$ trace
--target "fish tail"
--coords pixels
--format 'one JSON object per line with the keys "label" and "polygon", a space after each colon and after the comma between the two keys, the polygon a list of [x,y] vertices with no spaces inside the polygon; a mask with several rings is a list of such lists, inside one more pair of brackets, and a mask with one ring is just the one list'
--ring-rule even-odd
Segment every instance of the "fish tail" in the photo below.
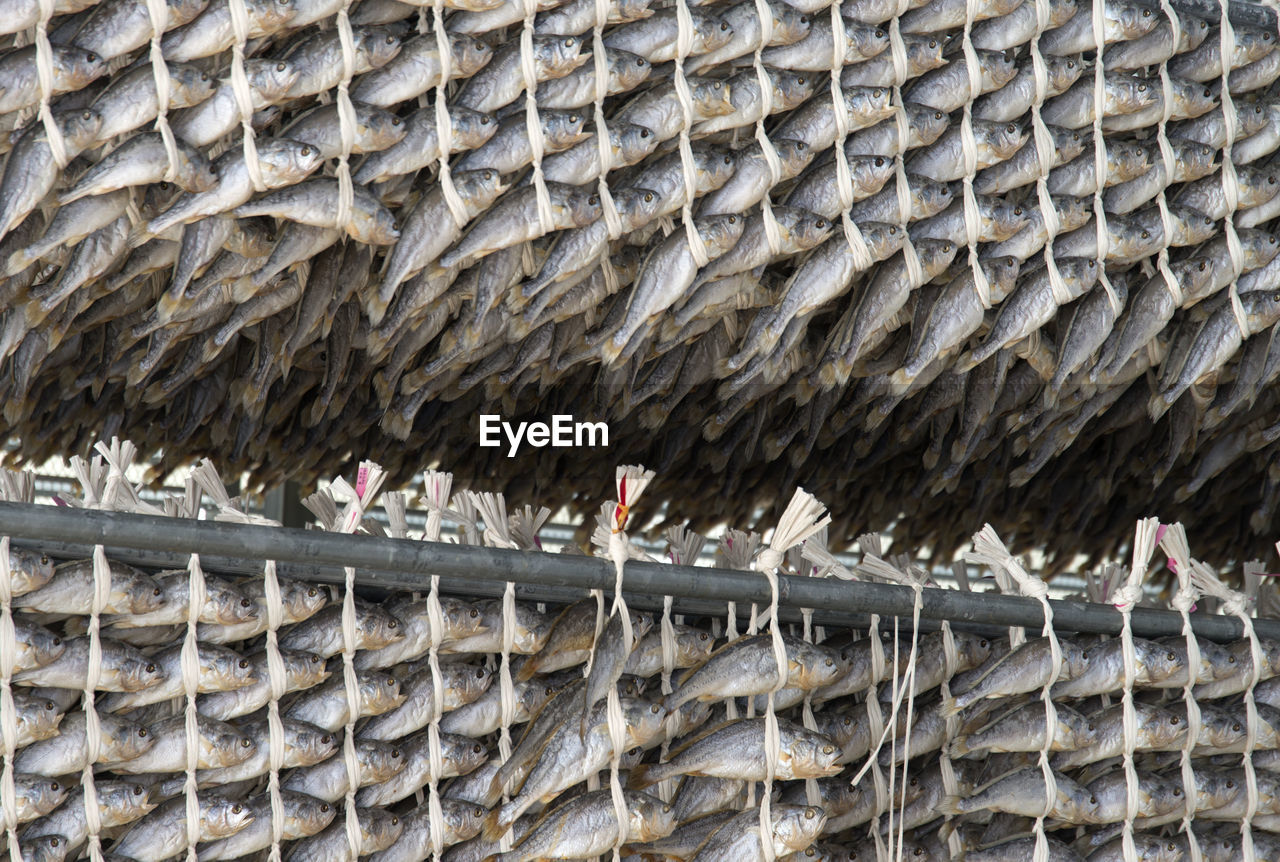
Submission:
{"label": "fish tail", "polygon": [[652,774],[655,772],[653,764],[640,764],[631,768],[628,781],[629,786],[635,789],[642,789],[657,783],[662,780],[662,776]]}
{"label": "fish tail", "polygon": [[10,255],[6,263],[5,269],[3,273],[3,277],[11,277],[21,272],[29,266],[34,260],[28,256],[25,249],[14,252]]}
{"label": "fish tail", "polygon": [[955,697],[947,697],[943,699],[941,706],[941,713],[943,717],[958,714],[968,703],[961,703],[959,698]]}
{"label": "fish tail", "polygon": [[155,234],[152,229],[152,222],[145,222],[134,226],[130,231],[127,238],[127,243],[130,248],[137,248],[154,238]]}
{"label": "fish tail", "polygon": [[515,682],[525,682],[532,678],[537,672],[537,666],[535,662],[531,660],[527,660],[519,667],[514,676]]}
{"label": "fish tail", "polygon": [[961,799],[958,795],[946,795],[936,809],[937,813],[947,816],[955,816],[964,813],[960,807]]}
{"label": "fish tail", "polygon": [[968,735],[963,736],[959,736],[952,741],[950,749],[950,757],[955,758],[962,757],[969,754],[972,750],[968,745]]}
{"label": "fish tail", "polygon": [[499,840],[507,830],[514,818],[508,818],[507,814],[515,803],[508,803],[490,812],[484,821],[483,834],[486,839],[492,841]]}

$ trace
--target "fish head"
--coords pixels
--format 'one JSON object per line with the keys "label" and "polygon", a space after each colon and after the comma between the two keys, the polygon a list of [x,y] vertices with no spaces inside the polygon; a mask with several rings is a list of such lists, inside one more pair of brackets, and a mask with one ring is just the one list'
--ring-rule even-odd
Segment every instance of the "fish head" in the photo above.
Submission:
{"label": "fish head", "polygon": [[598,193],[590,191],[576,190],[566,195],[564,202],[570,224],[575,227],[582,227],[599,220],[602,216],[602,204]]}
{"label": "fish head", "polygon": [[321,762],[337,752],[341,744],[339,736],[304,722],[290,721],[285,726],[285,739],[291,763],[297,766],[310,766]]}
{"label": "fish head", "polygon": [[401,141],[407,133],[407,127],[401,118],[391,112],[371,106],[359,106],[357,110],[357,117],[360,127],[358,131],[358,146],[361,151],[378,151],[386,149]]}
{"label": "fish head", "polygon": [[837,762],[842,755],[841,747],[831,737],[818,733],[805,731],[796,742],[791,751],[791,763],[792,775],[815,777],[838,774],[842,767]]}
{"label": "fish head", "polygon": [[328,679],[330,675],[323,657],[312,653],[290,650],[281,650],[286,672],[286,686],[291,690],[301,690],[313,687]]}
{"label": "fish head", "polygon": [[864,241],[871,253],[873,259],[884,260],[903,247],[907,236],[906,231],[897,225],[881,222],[863,222],[858,227]]}
{"label": "fish head", "polygon": [[1052,196],[1052,201],[1059,218],[1061,232],[1074,230],[1086,224],[1092,216],[1092,204],[1085,198],[1078,198],[1066,196]]}
{"label": "fish head", "polygon": [[466,77],[476,73],[491,61],[493,54],[493,48],[485,42],[473,36],[465,34],[450,34],[450,45],[453,67],[458,77]]}
{"label": "fish head", "polygon": [[63,654],[66,648],[63,639],[58,635],[42,626],[31,625],[22,627],[20,637],[22,641],[21,646],[29,650],[37,666],[43,666],[53,661]]}
{"label": "fish head", "polygon": [[55,736],[64,715],[53,700],[42,698],[29,698],[22,701],[18,719],[20,725],[24,725],[27,734],[37,741]]}
{"label": "fish head", "polygon": [[1280,319],[1280,290],[1263,290],[1249,292],[1240,296],[1245,309],[1246,318],[1249,322],[1251,332],[1259,332],[1269,327]]}
{"label": "fish head", "polygon": [[814,248],[832,236],[835,226],[833,221],[817,214],[801,210],[793,213],[784,213],[787,232],[787,247],[799,251],[806,251]]}
{"label": "fish head", "polygon": [[926,218],[943,211],[954,201],[954,192],[949,184],[932,180],[918,176],[908,175],[909,187],[912,198],[912,210],[920,212],[920,217]]}
{"label": "fish head", "polygon": [[502,179],[498,171],[490,169],[459,172],[453,178],[456,190],[470,212],[479,213],[488,208],[508,186]]}
{"label": "fish head", "polygon": [[1151,166],[1151,154],[1147,147],[1137,143],[1127,143],[1107,148],[1108,164],[1108,181],[1124,182],[1136,178],[1146,172]]}
{"label": "fish head", "polygon": [[1014,50],[998,51],[992,51],[978,50],[977,55],[983,77],[989,79],[992,88],[1001,88],[1019,74]]}
{"label": "fish head", "polygon": [[265,102],[276,101],[283,97],[298,79],[301,70],[288,60],[279,59],[277,60],[251,60],[246,62],[246,71],[250,88]]}
{"label": "fish head", "polygon": [[793,139],[782,139],[773,141],[775,151],[781,164],[781,175],[783,179],[789,179],[797,175],[811,163],[816,154],[804,141]]}
{"label": "fish head", "polygon": [[695,53],[709,53],[727,44],[732,38],[734,34],[734,27],[727,18],[712,14],[706,13],[696,9],[691,12],[693,27],[693,42]]}
{"label": "fish head", "polygon": [[784,2],[769,2],[769,6],[773,21],[773,32],[778,44],[792,44],[804,38],[809,32],[811,25],[811,16]]}
{"label": "fish head", "polygon": [[1184,795],[1180,775],[1177,780],[1159,779],[1150,780],[1143,783],[1143,788],[1146,792],[1148,811],[1157,816],[1185,809]]}
{"label": "fish head", "polygon": [[990,207],[984,207],[983,212],[988,228],[992,233],[997,241],[1003,241],[1009,239],[1026,227],[1030,220],[1026,210],[1022,204],[1011,204],[1001,198],[997,198]]}
{"label": "fish head", "polygon": [[1175,158],[1188,181],[1205,177],[1214,171],[1218,166],[1216,160],[1219,151],[1211,146],[1192,141],[1173,139],[1172,143]]}
{"label": "fish head", "polygon": [[820,806],[789,806],[779,805],[773,820],[773,833],[774,849],[779,855],[799,851],[813,842],[826,824],[827,816]]}
{"label": "fish head", "polygon": [[[282,584],[282,596],[286,612],[294,621],[300,621],[308,618],[323,608],[328,603],[328,595],[325,589],[314,584],[291,580],[287,584]],[[271,246],[267,243],[268,253]]]}
{"label": "fish head", "polygon": [[987,127],[988,132],[985,143],[989,145],[997,158],[1001,160],[1009,158],[1021,148],[1030,137],[1030,133],[1018,121],[1001,124],[993,124]]}
{"label": "fish head", "polygon": [[264,30],[275,30],[282,29],[299,14],[300,10],[298,0],[261,0],[261,2],[254,2],[249,4],[249,10],[250,20]]}
{"label": "fish head", "polygon": [[1234,42],[1234,51],[1244,51],[1243,59],[1245,64],[1251,63],[1262,58],[1276,48],[1276,37],[1270,30],[1250,27],[1241,27],[1233,30]]}
{"label": "fish head", "polygon": [[890,102],[891,90],[886,87],[855,86],[843,88],[843,97],[848,114],[859,122],[868,123],[891,116],[896,109]]}
{"label": "fish head", "polygon": [[736,214],[722,214],[697,219],[696,224],[699,234],[712,258],[716,257],[726,252],[735,245],[741,236],[745,221],[743,216]]}
{"label": "fish head", "polygon": [[233,725],[206,720],[202,723],[200,743],[202,759],[227,766],[242,762],[252,756],[257,751],[257,744],[252,737],[242,732]]}
{"label": "fish head", "polygon": [[650,6],[653,0],[618,0],[615,4],[611,6],[611,13],[622,23],[645,19],[651,17],[654,13]]}
{"label": "fish head", "polygon": [[245,829],[254,819],[253,810],[241,800],[215,797],[207,800],[200,799],[200,814],[202,837],[216,838],[227,837]]}
{"label": "fish head", "polygon": [[582,111],[547,111],[542,113],[542,130],[547,149],[551,151],[562,150],[591,137],[591,133],[585,132],[586,113]]}
{"label": "fish head", "polygon": [[889,48],[889,36],[887,30],[881,26],[861,26],[845,25],[845,31],[847,42],[846,58],[850,62],[871,58],[881,54]]}
{"label": "fish head", "polygon": [[653,71],[652,66],[645,57],[629,52],[616,49],[606,49],[608,61],[610,89],[620,92],[629,92],[648,80]]}
{"label": "fish head", "polygon": [[367,808],[357,811],[362,840],[362,851],[377,852],[388,848],[399,838],[404,825],[398,816],[377,808]]}
{"label": "fish head", "polygon": [[[252,684],[258,680],[255,664],[250,658],[244,657],[231,650],[208,644],[200,649],[199,656],[201,667],[201,684],[216,684],[220,690],[229,690],[241,688]],[[209,679],[205,682],[206,674]]]}
{"label": "fish head", "polygon": [[628,747],[634,746],[647,747],[652,742],[656,741],[661,733],[663,723],[667,713],[661,705],[636,698],[622,698],[623,710],[627,726]]}
{"label": "fish head", "polygon": [[580,37],[569,35],[567,36],[547,36],[534,38],[534,59],[542,75],[551,78],[563,77],[590,59],[590,55],[584,55],[580,53],[584,42]]}
{"label": "fish head", "polygon": [[859,730],[859,723],[851,713],[840,711],[820,714],[817,718],[818,731],[831,738],[842,748],[855,738]]}
{"label": "fish head", "polygon": [[892,158],[881,155],[858,155],[847,158],[851,176],[853,182],[858,189],[868,194],[873,194],[881,189],[893,174],[896,167],[895,162]]}
{"label": "fish head", "polygon": [[75,90],[84,88],[108,71],[107,60],[96,53],[72,46],[60,46],[56,49],[60,74],[66,78],[66,89]]}
{"label": "fish head", "polygon": [[935,34],[926,35],[904,34],[902,37],[904,41],[907,55],[908,66],[923,72],[941,67],[947,64],[944,54],[946,40]]}
{"label": "fish head", "polygon": [[1181,40],[1178,47],[1178,53],[1183,53],[1191,51],[1200,46],[1210,33],[1210,24],[1205,18],[1180,10],[1176,10],[1181,32]]}
{"label": "fish head", "polygon": [[180,141],[176,141],[178,156],[178,169],[174,183],[185,192],[197,193],[211,190],[217,183],[217,177],[207,159],[201,151]]}
{"label": "fish head", "polygon": [[787,72],[771,74],[771,78],[774,85],[774,108],[782,110],[791,110],[812,96],[819,80],[817,75],[806,73]]}
{"label": "fish head", "polygon": [[950,266],[956,255],[958,249],[957,245],[949,240],[922,239],[913,243],[926,277],[930,279],[940,274]]}
{"label": "fish head", "polygon": [[1050,125],[1045,126],[1052,137],[1057,156],[1062,163],[1069,162],[1082,154],[1086,146],[1088,135],[1076,130]]}
{"label": "fish head", "polygon": [[375,69],[385,65],[398,55],[402,46],[402,40],[396,33],[389,28],[381,27],[370,27],[356,33],[356,51],[358,55],[362,54],[369,67]]}
{"label": "fish head", "polygon": [[672,737],[678,737],[689,731],[702,726],[710,719],[712,703],[700,701],[691,701],[684,704],[673,713],[671,721]]}
{"label": "fish head", "polygon": [[1124,40],[1133,40],[1153,30],[1158,21],[1151,8],[1145,5],[1136,3],[1123,3],[1113,7],[1107,7],[1107,15]]}
{"label": "fish head", "polygon": [[1214,91],[1211,87],[1202,83],[1183,81],[1175,81],[1172,87],[1174,110],[1180,116],[1191,118],[1200,116],[1215,108],[1217,103]]}
{"label": "fish head", "polygon": [[111,751],[111,759],[115,761],[126,761],[140,756],[150,750],[156,742],[155,736],[145,727],[135,722],[113,716],[109,718],[100,715],[99,720],[100,729],[105,749]]}
{"label": "fish head", "polygon": [[483,743],[463,737],[459,737],[457,745],[451,759],[457,762],[460,773],[464,775],[474,771],[488,760],[488,752],[486,747]]}
{"label": "fish head", "polygon": [[718,79],[697,78],[691,80],[691,97],[697,115],[705,119],[728,115],[734,112],[735,108],[731,99],[732,89],[730,82]]}
{"label": "fish head", "polygon": [[1075,740],[1075,750],[1089,747],[1100,741],[1099,729],[1097,723],[1090,717],[1073,710],[1061,709],[1058,715],[1059,720],[1067,727],[1067,731]]}
{"label": "fish head", "polygon": [[614,193],[614,203],[625,230],[632,231],[647,224],[657,217],[661,207],[661,198],[654,190],[634,187],[620,190]]}
{"label": "fish head", "polygon": [[698,188],[717,189],[724,185],[732,176],[736,168],[736,163],[732,152],[721,147],[710,146],[694,150],[695,175]]}
{"label": "fish head", "polygon": [[444,798],[440,800],[444,819],[450,831],[461,841],[465,841],[479,834],[488,812],[484,807],[474,803],[453,799]]}
{"label": "fish head", "polygon": [[1162,682],[1185,670],[1186,666],[1185,650],[1180,651],[1172,647],[1148,641],[1141,644],[1142,655],[1141,660],[1147,676],[1151,684]]}
{"label": "fish head", "polygon": [[64,112],[58,119],[59,126],[65,138],[75,147],[86,148],[96,140],[103,123],[103,117],[97,110],[90,108],[84,108]]}
{"label": "fish head", "polygon": [[15,790],[19,799],[42,814],[47,813],[57,807],[67,796],[69,789],[66,783],[55,778],[34,775],[16,777]]}
{"label": "fish head", "polygon": [[1274,258],[1280,249],[1276,235],[1266,230],[1250,229],[1244,229],[1236,231],[1244,254],[1244,264],[1247,271],[1264,266]]}
{"label": "fish head", "polygon": [[380,714],[398,706],[403,702],[405,696],[401,693],[399,681],[389,674],[378,672],[372,672],[360,681],[360,690],[363,709],[372,714]]}
{"label": "fish head", "polygon": [[247,596],[239,590],[224,583],[218,583],[210,579],[206,584],[206,601],[202,614],[207,615],[212,614],[212,621],[221,625],[231,625],[253,621],[258,618],[259,610],[257,602]]}
{"label": "fish head", "polygon": [[356,204],[351,211],[352,224],[348,229],[350,233],[369,245],[393,245],[399,237],[396,220],[390,211],[370,196],[362,203],[357,196]]}
{"label": "fish head", "polygon": [[1231,804],[1244,790],[1243,784],[1237,780],[1235,773],[1210,770],[1196,770],[1195,775],[1197,794],[1197,808],[1202,809],[1218,808]]}
{"label": "fish head", "polygon": [[107,782],[95,782],[102,825],[106,827],[113,827],[128,824],[146,815],[159,805],[158,799],[154,798],[149,787],[131,781]]}
{"label": "fish head", "polygon": [[18,595],[38,589],[46,584],[52,579],[55,569],[53,561],[47,554],[22,548],[10,546],[8,554],[11,579],[11,589],[13,594]]}
{"label": "fish head", "polygon": [[407,760],[398,746],[392,743],[367,740],[357,740],[356,751],[361,770],[362,780],[369,780],[372,784],[388,780],[396,775],[406,767]]}
{"label": "fish head", "polygon": [[626,792],[625,796],[629,815],[629,826],[628,830],[629,840],[640,842],[653,841],[670,835],[675,829],[676,820],[673,806],[648,794],[636,792]]}
{"label": "fish head", "polygon": [[631,612],[631,623],[633,639],[633,643],[637,644],[651,632],[654,622],[652,615],[643,613]]}
{"label": "fish head", "polygon": [[378,605],[362,605],[357,608],[357,628],[365,649],[379,649],[404,639],[404,627],[398,618]]}
{"label": "fish head", "polygon": [[486,691],[493,681],[493,675],[488,669],[481,665],[472,665],[466,664],[456,666],[457,673],[451,676],[449,682],[450,686],[456,690],[456,694],[462,702],[469,702],[473,701]]}
{"label": "fish head", "polygon": [[[170,598],[163,585],[154,578],[130,567],[120,564],[113,564],[111,574],[111,591],[108,603],[122,613],[143,614],[162,609],[169,604]],[[182,590],[185,596],[185,582]]]}
{"label": "fish head", "polygon": [[296,838],[314,835],[326,828],[336,817],[336,808],[323,800],[316,799],[305,794],[285,791],[281,793],[284,810],[285,821],[284,830],[287,837]]}
{"label": "fish head", "polygon": [[130,656],[123,659],[118,666],[119,679],[118,683],[124,691],[139,691],[157,684],[165,679],[165,674],[163,670],[157,663],[150,659],[141,657]]}
{"label": "fish head", "polygon": [[714,640],[708,632],[691,627],[677,627],[676,644],[677,661],[683,666],[693,666],[705,660],[711,653],[714,647]]}
{"label": "fish head", "polygon": [[1251,105],[1241,105],[1237,111],[1237,140],[1254,134],[1262,130],[1268,125],[1271,115],[1267,105],[1260,103],[1255,103]]}
{"label": "fish head", "polygon": [[1046,72],[1050,90],[1059,93],[1064,92],[1072,86],[1080,77],[1084,70],[1083,58],[1079,55],[1060,57],[1054,56],[1046,58]]}
{"label": "fish head", "polygon": [[289,139],[276,139],[265,142],[258,150],[264,182],[268,187],[277,188],[294,184],[304,179],[320,167],[323,162],[322,152],[316,146]]}
{"label": "fish head", "polygon": [[499,124],[491,115],[460,107],[452,107],[449,112],[455,140],[455,147],[463,149],[474,149],[484,144],[496,134]]}
{"label": "fish head", "polygon": [[[969,667],[977,667],[986,661],[992,654],[992,644],[989,638],[965,632],[954,633],[954,639],[963,663]],[[998,282],[1002,287],[1011,286],[1021,266],[1016,258],[1010,256],[985,261],[984,269],[990,281]],[[1012,270],[1012,277],[1008,274]]]}

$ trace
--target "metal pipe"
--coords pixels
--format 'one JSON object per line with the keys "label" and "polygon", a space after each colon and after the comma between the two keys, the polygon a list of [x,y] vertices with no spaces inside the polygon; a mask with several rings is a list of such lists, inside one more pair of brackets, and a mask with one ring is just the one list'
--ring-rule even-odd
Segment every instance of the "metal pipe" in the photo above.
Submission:
{"label": "metal pipe", "polygon": [[[111,546],[147,551],[260,560],[325,567],[359,566],[362,586],[392,590],[425,590],[430,576],[465,579],[449,586],[465,591],[475,582],[528,584],[578,590],[611,588],[615,580],[612,565],[601,558],[518,551],[261,526],[0,502],[0,534],[25,540]],[[625,583],[628,594],[674,597],[719,603],[769,603],[769,586],[758,573],[631,561],[626,564]],[[780,606],[858,615],[911,616],[914,604],[913,589],[897,585],[781,575],[779,579]],[[1039,601],[1007,595],[926,588],[922,596],[921,618],[1001,627],[1022,626],[1038,630],[1044,622]],[[1058,630],[1118,635],[1122,615],[1111,606],[1076,601],[1050,600]],[[1132,631],[1143,638],[1180,634],[1182,616],[1172,611],[1137,608],[1132,613]],[[1198,614],[1191,619],[1196,634],[1216,641],[1232,640],[1243,636],[1242,623],[1234,617]],[[1280,639],[1280,620],[1256,620],[1258,635]]]}

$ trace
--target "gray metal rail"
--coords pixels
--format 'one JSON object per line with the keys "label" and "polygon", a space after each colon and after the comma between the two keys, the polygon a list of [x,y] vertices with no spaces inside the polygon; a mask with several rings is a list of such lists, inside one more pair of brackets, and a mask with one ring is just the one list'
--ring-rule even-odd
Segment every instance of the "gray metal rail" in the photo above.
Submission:
{"label": "gray metal rail", "polygon": [[[252,561],[275,560],[300,577],[340,583],[343,566],[354,565],[363,588],[426,591],[431,575],[440,575],[449,592],[492,594],[508,581],[571,598],[588,589],[612,590],[614,567],[604,559],[290,529],[0,502],[0,534],[40,548],[59,543],[82,547],[100,544],[119,552],[170,555],[174,565],[185,565],[185,555],[196,553],[253,573]],[[766,580],[758,573],[631,561],[625,565],[625,590],[651,606],[666,594],[677,598],[686,613],[719,613],[726,602],[766,605],[771,598]],[[780,605],[793,620],[801,608],[813,609],[815,623],[847,625],[875,613],[883,617],[911,617],[915,601],[912,589],[896,585],[780,575]],[[1024,626],[1037,630],[1044,623],[1040,602],[1017,596],[927,588],[922,596],[921,619],[987,627]],[[1121,631],[1121,614],[1110,606],[1076,601],[1052,600],[1055,624],[1060,630],[1115,635]],[[1137,608],[1132,613],[1132,632],[1145,638],[1180,634],[1181,616],[1171,611]],[[1200,614],[1192,617],[1195,633],[1221,642],[1243,636],[1242,623],[1234,617]],[[1266,619],[1254,623],[1258,635],[1280,639],[1280,620]]]}

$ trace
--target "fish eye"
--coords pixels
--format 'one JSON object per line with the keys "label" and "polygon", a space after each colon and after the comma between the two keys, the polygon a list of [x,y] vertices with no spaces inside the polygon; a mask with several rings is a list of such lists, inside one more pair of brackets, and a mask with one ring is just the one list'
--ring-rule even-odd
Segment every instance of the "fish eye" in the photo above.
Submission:
{"label": "fish eye", "polygon": [[885,159],[881,156],[877,156],[875,159],[874,164],[876,167],[880,167],[884,165]]}
{"label": "fish eye", "polygon": [[390,755],[390,759],[399,759],[401,755],[399,749],[393,749]]}
{"label": "fish eye", "polygon": [[322,801],[320,808],[321,813],[326,813],[329,811],[329,807],[328,803],[323,803]]}
{"label": "fish eye", "polygon": [[803,76],[797,76],[797,85],[803,86],[806,82],[806,78]]}
{"label": "fish eye", "polygon": [[385,44],[390,45],[396,44],[396,37],[392,35],[387,35],[384,40]]}
{"label": "fish eye", "polygon": [[[1198,271],[1204,272],[1206,268],[1206,262],[1201,261],[1198,266]],[[1234,657],[1229,657],[1228,662],[1234,662]]]}
{"label": "fish eye", "polygon": [[484,752],[484,746],[478,743],[474,745],[472,750],[474,754],[480,754]]}
{"label": "fish eye", "polygon": [[878,99],[882,96],[882,91],[878,88],[873,90],[872,97],[874,99]]}
{"label": "fish eye", "polygon": [[329,744],[331,740],[331,736],[328,734],[324,734],[320,739],[320,743],[324,745]]}
{"label": "fish eye", "polygon": [[1229,779],[1226,782],[1227,789],[1233,789],[1235,785],[1233,780]]}
{"label": "fish eye", "polygon": [[1094,731],[1095,729],[1095,725],[1093,722],[1089,722],[1085,728],[1089,731]]}
{"label": "fish eye", "polygon": [[241,669],[245,669],[249,667],[249,663],[247,659],[241,659],[238,664]]}
{"label": "fish eye", "polygon": [[658,704],[652,704],[650,710],[652,714],[658,714],[662,708]]}
{"label": "fish eye", "polygon": [[393,629],[398,627],[398,620],[392,619],[387,622],[387,627]]}
{"label": "fish eye", "polygon": [[594,206],[598,204],[599,200],[598,195],[593,194],[589,197],[587,202],[589,206]]}
{"label": "fish eye", "polygon": [[1141,93],[1146,91],[1147,87],[1145,83],[1141,83],[1137,85],[1137,91]]}
{"label": "fish eye", "polygon": [[909,783],[911,787],[918,787],[919,784],[918,777],[914,776],[910,779]]}
{"label": "fish eye", "polygon": [[1147,239],[1151,236],[1147,230],[1143,230],[1140,235],[1142,239]]}
{"label": "fish eye", "polygon": [[480,125],[484,126],[489,124],[489,117],[484,116],[480,118]]}
{"label": "fish eye", "polygon": [[[1228,663],[1233,663],[1233,665],[1236,661],[1236,660],[1234,655],[1232,655],[1228,657]],[[1201,264],[1201,269],[1205,268],[1204,267],[1204,263]]]}
{"label": "fish eye", "polygon": [[636,62],[637,67],[641,67],[645,66],[647,61],[642,57],[638,57]]}
{"label": "fish eye", "polygon": [[829,755],[834,753],[834,746],[827,744],[822,747],[822,754]]}
{"label": "fish eye", "polygon": [[1173,796],[1178,797],[1182,795],[1182,791],[1181,788],[1175,787],[1173,790]]}
{"label": "fish eye", "polygon": [[918,856],[923,856],[925,851],[923,847],[918,846],[913,850],[913,855]]}
{"label": "fish eye", "polygon": [[643,201],[647,203],[653,201],[654,196],[650,191],[644,195]]}
{"label": "fish eye", "polygon": [[1167,653],[1167,660],[1172,661],[1176,660],[1176,654],[1171,651]]}
{"label": "fish eye", "polygon": [[393,116],[390,124],[394,127],[398,127],[401,123],[400,117],[396,117]]}
{"label": "fish eye", "polygon": [[1097,800],[1096,796],[1092,795],[1089,798],[1089,803],[1092,804],[1097,804]]}
{"label": "fish eye", "polygon": [[56,792],[60,790],[60,786],[58,782],[55,781],[50,783],[50,792]]}
{"label": "fish eye", "polygon": [[144,728],[140,728],[138,732],[139,738],[143,738],[147,737],[148,731]]}
{"label": "fish eye", "polygon": [[253,746],[252,740],[247,737],[243,737],[241,741],[241,746],[247,748]]}
{"label": "fish eye", "polygon": [[934,116],[935,120],[939,120],[943,119],[944,115],[942,111],[936,111]]}
{"label": "fish eye", "polygon": [[1089,260],[1088,263],[1089,268],[1096,268],[1096,260]]}
{"label": "fish eye", "polygon": [[242,806],[239,804],[235,804],[231,810],[233,814],[240,814],[242,810]]}
{"label": "fish eye", "polygon": [[722,86],[721,82],[717,81],[713,84],[713,90],[718,90],[722,88]]}
{"label": "fish eye", "polygon": [[156,596],[161,596],[162,592],[161,588],[156,587],[153,591],[153,595]]}
{"label": "fish eye", "polygon": [[1021,216],[1022,214],[1022,210],[1020,206],[1019,207],[1015,207],[1013,213],[1016,216]]}
{"label": "fish eye", "polygon": [[830,658],[827,658],[824,663],[826,667],[834,667],[834,660]]}
{"label": "fish eye", "polygon": [[565,39],[563,44],[565,48],[573,48],[576,44],[576,40],[572,37],[570,37]]}
{"label": "fish eye", "polygon": [[1007,134],[1015,134],[1018,129],[1017,125],[1011,122],[1006,128]]}
{"label": "fish eye", "polygon": [[397,684],[394,678],[388,678],[386,682],[388,686],[393,687]]}
{"label": "fish eye", "polygon": [[40,559],[40,565],[48,565],[50,561],[49,557],[46,555],[42,555]]}
{"label": "fish eye", "polygon": [[727,165],[731,165],[732,163],[732,157],[726,155],[724,159],[724,164]]}
{"label": "fish eye", "polygon": [[890,226],[888,229],[888,235],[895,235],[897,231],[897,226]]}
{"label": "fish eye", "polygon": [[47,701],[45,707],[47,711],[55,711],[57,707],[56,704],[51,701]]}
{"label": "fish eye", "polygon": [[308,590],[308,597],[315,597],[317,594],[317,590],[313,587]]}
{"label": "fish eye", "polygon": [[581,115],[574,114],[569,117],[569,124],[576,124],[582,121]]}
{"label": "fish eye", "polygon": [[1177,847],[1176,843],[1169,841],[1166,845],[1166,850],[1170,852],[1176,851]]}
{"label": "fish eye", "polygon": [[478,818],[485,816],[485,810],[481,808],[477,807],[477,808],[473,810],[473,816]]}
{"label": "fish eye", "polygon": [[736,216],[729,216],[727,220],[728,224],[736,224]]}
{"label": "fish eye", "polygon": [[320,663],[324,660],[318,655],[314,655],[310,658],[313,664]]}
{"label": "fish eye", "polygon": [[647,128],[640,130],[640,138],[645,139],[649,137],[651,133]]}
{"label": "fish eye", "polygon": [[311,153],[311,147],[308,145],[304,145],[300,151],[300,155],[304,156],[309,156]]}
{"label": "fish eye", "polygon": [[486,671],[482,668],[478,668],[476,674],[476,679],[482,679],[486,676]]}
{"label": "fish eye", "polygon": [[54,847],[60,846],[60,840],[58,836],[49,836],[48,840],[49,846]]}
{"label": "fish eye", "polygon": [[811,820],[816,816],[815,810],[811,807],[805,809],[805,818]]}
{"label": "fish eye", "polygon": [[1231,728],[1233,732],[1238,732],[1241,728],[1240,722],[1233,722]]}
{"label": "fish eye", "polygon": [[62,641],[63,640],[59,637],[55,636],[53,640],[53,645],[56,646],[61,645]]}
{"label": "fish eye", "polygon": [[157,667],[152,663],[148,663],[145,668],[145,672],[150,673],[154,673]]}
{"label": "fish eye", "polygon": [[1151,13],[1152,12],[1148,9],[1144,9],[1142,15],[1143,13],[1143,17],[1150,17]]}
{"label": "fish eye", "polygon": [[391,819],[391,825],[396,825],[400,822],[399,821],[398,817],[394,816]]}
{"label": "fish eye", "polygon": [[823,219],[819,219],[815,222],[815,226],[818,230],[826,227],[826,221]]}
{"label": "fish eye", "polygon": [[87,121],[92,119],[94,115],[91,110],[85,109],[81,115],[83,120]]}
{"label": "fish eye", "polygon": [[935,39],[931,39],[929,43],[929,48],[932,49],[937,47],[937,40]]}
{"label": "fish eye", "polygon": [[241,600],[240,605],[243,607],[251,607],[253,603],[248,599],[246,598]]}
{"label": "fish eye", "polygon": [[140,785],[135,785],[133,790],[134,796],[142,795],[144,788]]}
{"label": "fish eye", "polygon": [[1170,723],[1175,726],[1180,723],[1180,719],[1176,716],[1170,716]]}
{"label": "fish eye", "polygon": [[286,63],[282,61],[282,62],[277,63],[276,68],[277,71],[282,72],[286,71],[288,67]]}
{"label": "fish eye", "polygon": [[729,28],[729,23],[723,20],[720,26],[721,31],[727,31]]}

